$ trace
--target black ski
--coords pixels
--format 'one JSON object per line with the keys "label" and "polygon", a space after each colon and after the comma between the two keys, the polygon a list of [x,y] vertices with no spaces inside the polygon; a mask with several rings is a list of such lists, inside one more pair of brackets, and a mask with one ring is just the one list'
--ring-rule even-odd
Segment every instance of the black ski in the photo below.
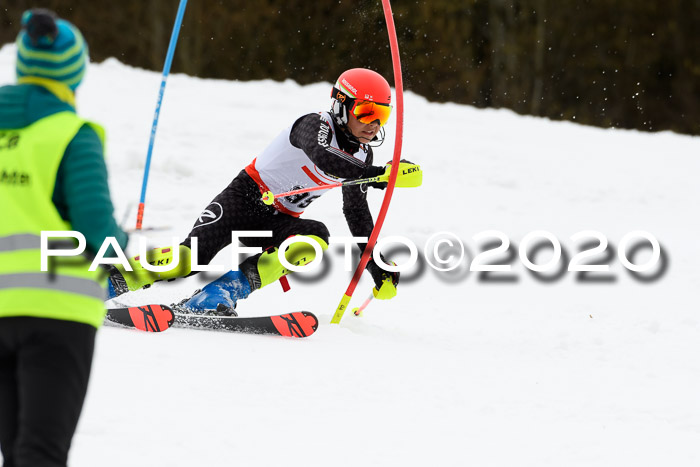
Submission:
{"label": "black ski", "polygon": [[152,305],[107,309],[106,319],[111,322],[149,332],[161,332],[166,330],[171,327],[175,319],[174,313],[170,307],[163,305],[152,304]]}
{"label": "black ski", "polygon": [[304,311],[272,316],[250,317],[224,316],[204,315],[175,311],[175,327],[194,328],[245,333],[278,335],[288,337],[308,337],[318,329],[318,320],[313,313]]}
{"label": "black ski", "polygon": [[255,317],[221,316],[206,314],[198,314],[183,312],[165,305],[152,304],[142,306],[118,308],[111,308],[107,310],[106,320],[125,326],[151,332],[160,332],[172,327],[205,329],[210,330],[260,334],[269,334],[290,337],[307,337],[313,334],[318,328],[318,320],[314,314],[310,312],[302,311],[279,315]]}

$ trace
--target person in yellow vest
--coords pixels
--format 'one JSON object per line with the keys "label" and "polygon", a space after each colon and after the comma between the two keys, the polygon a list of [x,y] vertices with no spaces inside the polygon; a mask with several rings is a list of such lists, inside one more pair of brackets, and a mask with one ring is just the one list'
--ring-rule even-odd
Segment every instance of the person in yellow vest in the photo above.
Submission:
{"label": "person in yellow vest", "polygon": [[96,253],[107,236],[114,236],[122,247],[126,247],[127,237],[114,220],[104,159],[104,130],[98,125],[84,120],[75,113],[75,91],[81,82],[89,59],[87,45],[76,27],[47,10],[32,10],[24,13],[17,41],[17,85],[0,87],[0,261],[0,446],[5,466],[66,466],[70,446],[85,399],[92,362],[96,332],[105,317],[104,297],[105,275],[99,271],[89,272],[90,261],[83,257],[60,258],[46,272],[40,268],[40,236],[42,231],[79,231],[85,236],[88,252]]}

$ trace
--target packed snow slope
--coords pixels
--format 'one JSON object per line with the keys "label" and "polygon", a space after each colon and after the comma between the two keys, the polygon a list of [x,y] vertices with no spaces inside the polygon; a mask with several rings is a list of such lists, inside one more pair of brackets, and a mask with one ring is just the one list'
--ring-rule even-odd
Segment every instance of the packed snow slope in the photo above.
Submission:
{"label": "packed snow slope", "polygon": [[[544,466],[697,465],[700,460],[700,320],[697,307],[700,252],[699,190],[700,139],[674,134],[599,129],[459,105],[430,103],[415,94],[406,93],[403,157],[423,166],[423,187],[396,190],[381,237],[404,236],[417,246],[419,261],[405,271],[396,299],[370,303],[361,319],[347,313],[340,326],[328,324],[353,274],[345,270],[341,246],[333,246],[322,261],[327,271],[290,276],[292,290],[285,294],[275,283],[238,304],[243,316],[310,310],[322,321],[316,335],[302,340],[178,329],[156,335],[106,326],[99,332],[89,392],[70,456],[72,467],[163,466]],[[145,226],[166,228],[146,232],[151,247],[168,245],[185,237],[200,212],[267,143],[302,114],[329,109],[330,82],[304,86],[289,82],[237,82],[170,76],[161,113],[148,188]],[[78,111],[108,128],[107,158],[116,217],[133,227],[160,75],[129,67],[112,59],[92,66],[78,94]],[[124,303],[173,302],[189,295],[204,282],[197,276],[123,296]],[[340,190],[334,190],[310,206],[304,216],[325,221],[333,236],[349,236],[341,210]],[[566,270],[576,253],[598,245],[603,236],[608,248],[580,262],[609,266],[609,271],[584,274]],[[476,254],[505,240],[509,251],[482,257],[475,263],[511,265],[511,271],[485,274],[469,270]],[[467,252],[455,270],[440,273],[426,261],[426,253],[449,232],[455,248],[443,242],[437,250],[445,265],[428,256],[435,266],[449,267],[459,255],[458,238]],[[13,83],[14,46],[0,50],[0,83]],[[385,144],[374,151],[379,164],[392,159],[396,117],[392,116]],[[552,242],[561,244],[562,256],[549,271],[535,273],[525,266],[527,260],[543,266],[555,257]],[[624,235],[644,230],[660,243],[660,259],[655,263],[651,243],[638,235],[624,246]],[[351,306],[360,306],[372,286],[366,276],[358,287]],[[617,253],[621,248],[631,263],[650,266],[635,277]],[[373,189],[368,199],[376,216],[384,193]],[[398,263],[409,261],[408,248],[391,245]],[[228,247],[213,262],[229,268],[233,261]],[[570,237],[581,231],[598,231],[575,240]],[[136,254],[138,243],[133,236],[128,254]]]}

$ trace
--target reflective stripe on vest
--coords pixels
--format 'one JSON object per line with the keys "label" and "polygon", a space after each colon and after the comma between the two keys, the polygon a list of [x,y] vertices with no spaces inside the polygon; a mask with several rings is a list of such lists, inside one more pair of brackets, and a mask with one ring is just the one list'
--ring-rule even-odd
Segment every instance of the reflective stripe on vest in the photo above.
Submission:
{"label": "reflective stripe on vest", "polygon": [[[30,273],[0,274],[0,289],[19,288],[33,288],[57,290],[84,295],[102,300],[105,295],[103,288],[92,279],[58,275],[42,272],[40,273]],[[35,250],[40,248],[41,237],[33,234],[19,234],[0,238],[0,252],[7,252],[23,250]]]}
{"label": "reflective stripe on vest", "polygon": [[33,234],[17,234],[6,237],[0,237],[0,252],[5,252],[21,250],[36,249],[40,248],[41,237]]}
{"label": "reflective stripe on vest", "polygon": [[84,279],[76,277],[62,276],[52,276],[46,273],[22,273],[20,274],[6,274],[0,275],[0,289],[21,288],[29,288],[54,290],[78,294],[87,296],[101,300],[105,299],[105,291],[98,283],[90,279]]}

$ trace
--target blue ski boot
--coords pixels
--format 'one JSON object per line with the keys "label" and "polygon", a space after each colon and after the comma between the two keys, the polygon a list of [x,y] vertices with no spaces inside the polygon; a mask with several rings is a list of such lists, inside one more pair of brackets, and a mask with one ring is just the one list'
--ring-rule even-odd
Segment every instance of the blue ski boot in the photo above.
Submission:
{"label": "blue ski boot", "polygon": [[[236,315],[235,308],[238,301],[247,297],[254,291],[278,280],[290,272],[279,261],[277,247],[271,247],[263,252],[248,258],[239,265],[239,269],[235,271],[230,271],[196,292],[192,297],[181,302],[175,306],[183,311],[193,313],[205,313],[219,315]],[[297,265],[306,265],[315,258],[315,250],[306,243],[293,243],[286,251],[287,262]],[[308,236],[318,242],[324,251],[328,246],[324,240],[315,236]]]}
{"label": "blue ski boot", "polygon": [[209,313],[221,315],[236,315],[235,310],[237,301],[246,298],[251,292],[251,287],[249,282],[245,275],[239,270],[235,271],[230,271],[214,281],[206,285],[203,289],[196,291],[192,297],[178,304],[177,307],[185,311],[193,313]]}

